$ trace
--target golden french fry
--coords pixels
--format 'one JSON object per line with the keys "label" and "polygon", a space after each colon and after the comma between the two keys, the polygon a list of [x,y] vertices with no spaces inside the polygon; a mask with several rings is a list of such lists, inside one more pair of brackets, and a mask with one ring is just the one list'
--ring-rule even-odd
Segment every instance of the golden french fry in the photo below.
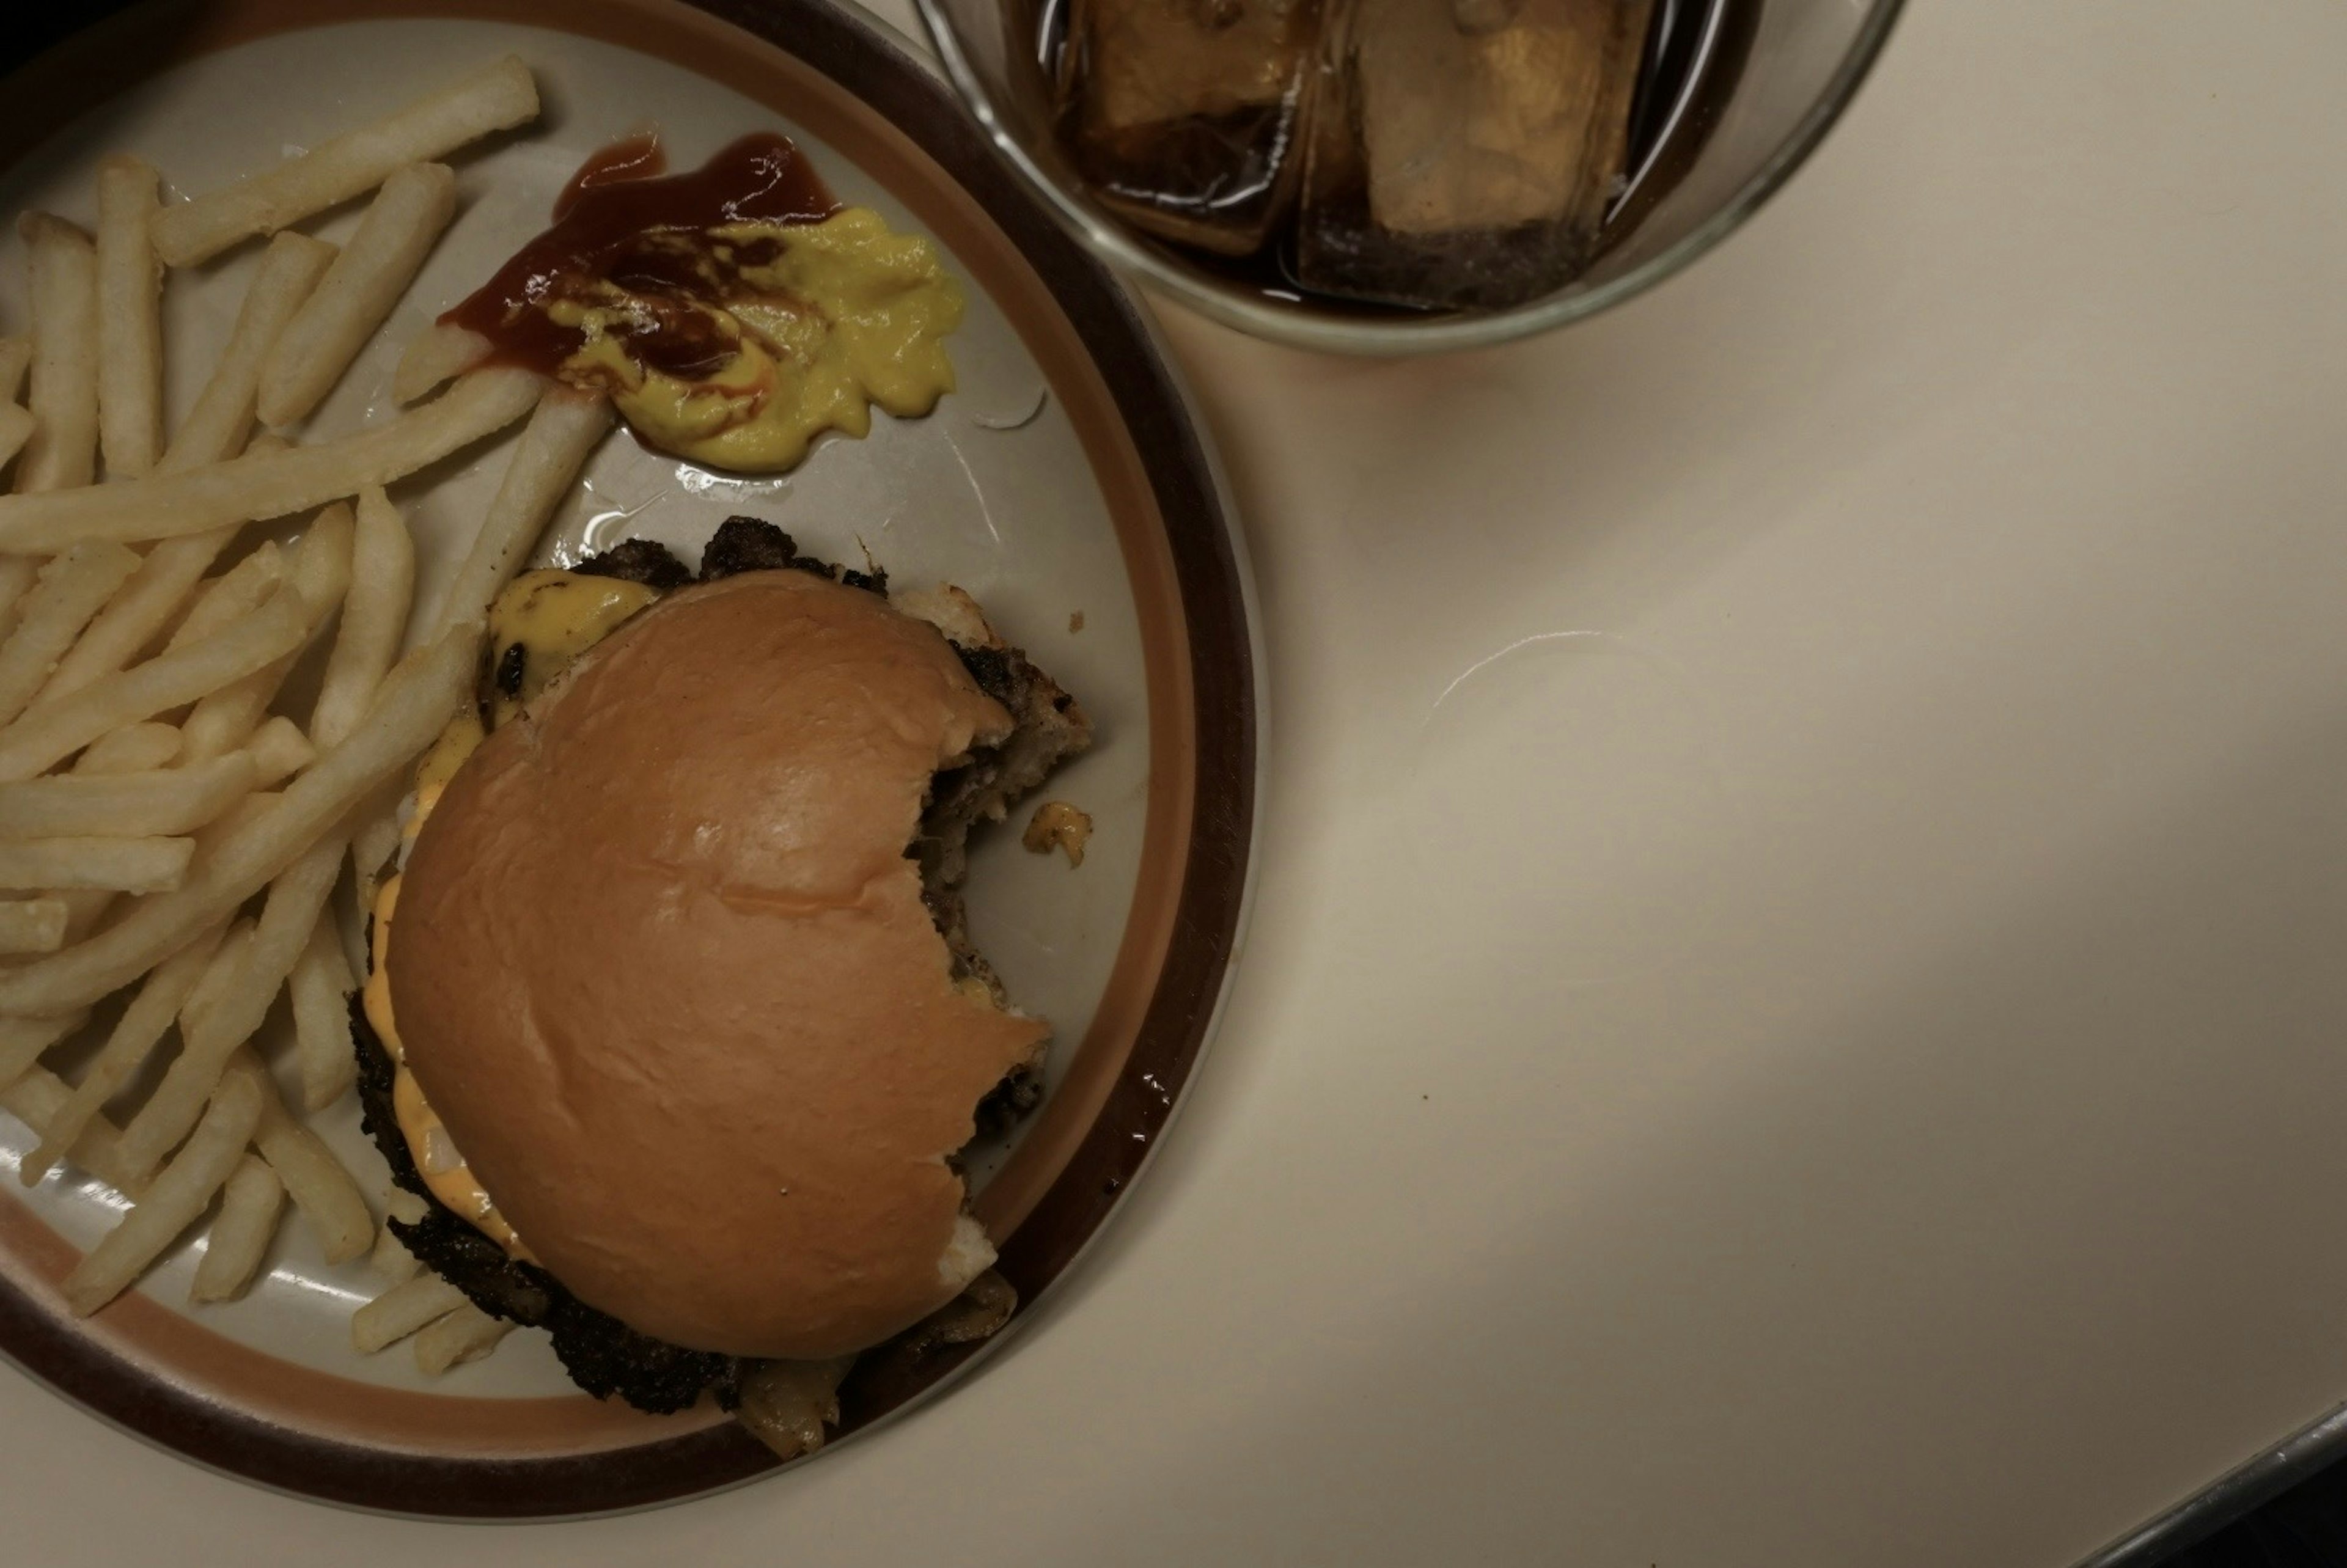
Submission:
{"label": "golden french fry", "polygon": [[169,266],[194,265],[249,236],[282,229],[374,188],[401,165],[436,159],[489,133],[528,122],[539,111],[536,88],[528,68],[518,56],[509,56],[422,99],[238,183],[165,210],[157,223],[156,246]]}
{"label": "golden french fry", "polygon": [[22,555],[0,555],[0,634],[4,634],[13,628],[22,601],[36,582],[42,561],[39,557]]}
{"label": "golden french fry", "polygon": [[0,467],[5,467],[26,446],[37,426],[37,421],[28,409],[12,403],[0,403]]}
{"label": "golden french fry", "polygon": [[368,1266],[371,1271],[393,1285],[413,1278],[421,1269],[421,1264],[391,1230],[388,1218],[379,1229],[370,1255]]}
{"label": "golden french fry", "polygon": [[16,626],[0,649],[0,726],[24,712],[86,626],[140,566],[138,554],[120,545],[94,542],[77,546],[42,568],[35,588],[25,597]]}
{"label": "golden french fry", "polygon": [[248,740],[242,751],[252,759],[256,769],[255,789],[272,788],[314,760],[317,750],[292,720],[278,714],[265,721]]}
{"label": "golden french fry", "polygon": [[[82,776],[113,775],[148,772],[166,767],[177,757],[181,748],[181,734],[176,725],[147,720],[109,732],[86,748],[76,760],[72,772]],[[256,780],[255,788],[264,786]]]}
{"label": "golden french fry", "polygon": [[207,853],[180,891],[150,899],[85,943],[33,961],[0,979],[0,1014],[56,1013],[88,1004],[130,980],[259,890],[434,740],[470,690],[477,661],[482,629],[474,625],[461,627],[405,659],[384,683],[360,728],[295,777],[272,805],[207,845]]}
{"label": "golden french fry", "polygon": [[534,405],[543,382],[528,371],[503,368],[480,371],[461,379],[442,396],[379,425],[338,439],[272,453],[254,453],[204,467],[69,492],[0,497],[0,551],[56,551],[84,538],[149,539],[204,531],[225,525],[282,517],[402,477],[516,422]]}
{"label": "golden french fry", "polygon": [[421,1265],[391,1229],[391,1222],[396,1220],[411,1225],[420,1223],[429,1211],[425,1201],[408,1190],[395,1184],[385,1194],[385,1215],[368,1265],[373,1271],[395,1284],[412,1278],[421,1270]]}
{"label": "golden french fry", "polygon": [[10,402],[16,399],[32,360],[33,345],[29,338],[22,336],[0,337],[0,402]]}
{"label": "golden french fry", "polygon": [[445,383],[477,367],[487,359],[493,346],[487,339],[471,330],[437,321],[420,331],[408,343],[395,372],[393,390],[395,400],[404,405],[417,401]]}
{"label": "golden french fry", "polygon": [[[41,1131],[41,1142],[21,1164],[20,1175],[26,1185],[35,1184],[75,1145],[103,1108],[143,1065],[207,974],[223,944],[220,927],[207,932],[151,971],[74,1089]],[[109,1135],[118,1153],[118,1133]]]}
{"label": "golden french fry", "polygon": [[190,1300],[200,1303],[234,1299],[243,1295],[273,1238],[285,1194],[278,1176],[264,1161],[249,1154],[242,1157],[224,1186],[220,1210],[208,1232],[206,1247],[190,1286]]}
{"label": "golden french fry", "polygon": [[157,468],[163,473],[179,472],[221,463],[247,451],[263,364],[275,341],[314,289],[338,253],[334,246],[291,231],[272,239],[248,289],[230,337],[199,399],[170,442]]}
{"label": "golden french fry", "polygon": [[91,932],[120,895],[111,890],[97,889],[52,889],[43,895],[58,898],[67,905],[67,914],[65,940],[67,947],[77,943]]}
{"label": "golden french fry", "polygon": [[355,1181],[317,1135],[293,1120],[282,1104],[274,1081],[249,1052],[242,1053],[234,1070],[258,1078],[262,1091],[262,1114],[253,1138],[258,1150],[285,1186],[295,1205],[321,1242],[327,1263],[347,1262],[370,1251],[376,1224]]}
{"label": "golden french fry", "polygon": [[200,700],[182,724],[187,757],[198,760],[220,756],[244,743],[260,723],[301,651],[322,632],[346,592],[350,578],[354,524],[350,506],[339,501],[321,510],[294,549],[289,571],[289,583],[301,596],[309,616],[302,645],[270,665]]}
{"label": "golden french fry", "polygon": [[0,784],[0,840],[80,835],[146,837],[181,835],[210,822],[256,787],[256,763],[249,753],[238,752],[183,767],[121,774],[65,774]]}
{"label": "golden french fry", "polygon": [[[354,906],[357,919],[355,926],[345,928],[346,956],[354,973],[365,973],[367,963],[365,931],[374,911],[381,882],[403,838],[396,795],[387,803],[381,801],[359,813],[360,826],[353,837]],[[403,779],[395,778],[385,786],[385,792],[404,795]]]}
{"label": "golden french fry", "polygon": [[456,211],[455,175],[444,165],[420,162],[395,169],[384,181],[356,231],[294,318],[280,334],[263,367],[257,405],[258,416],[269,426],[286,426],[306,416],[321,403],[404,293]]}
{"label": "golden french fry", "polygon": [[491,1316],[469,1302],[418,1330],[412,1342],[418,1369],[427,1376],[438,1377],[456,1366],[487,1357],[515,1326],[511,1321]]}
{"label": "golden french fry", "polygon": [[[12,1083],[0,1090],[0,1105],[38,1134],[45,1134],[57,1111],[65,1104],[72,1092],[62,1079],[37,1065],[26,1071]],[[103,1115],[93,1117],[67,1155],[68,1162],[129,1195],[136,1194],[115,1158],[116,1128]]]}
{"label": "golden french fry", "polygon": [[234,1052],[256,1031],[302,951],[340,870],[345,840],[332,835],[310,845],[273,880],[252,937],[231,981],[184,1011],[181,1050],[152,1094],[123,1130],[123,1158],[135,1170],[148,1169],[185,1135]]}
{"label": "golden french fry", "polygon": [[343,948],[335,917],[330,907],[323,910],[292,973],[288,982],[296,1028],[303,1109],[314,1112],[331,1104],[349,1088],[355,1075],[355,1055],[347,1002],[356,985]]}
{"label": "golden french fry", "polygon": [[77,1030],[87,1019],[87,1009],[79,1009],[59,1016],[0,1017],[0,1083],[7,1082],[32,1068],[46,1050]]}
{"label": "golden french fry", "polygon": [[353,1348],[362,1354],[374,1354],[468,1303],[463,1292],[436,1275],[421,1272],[356,1310],[352,1318]]}
{"label": "golden french fry", "polygon": [[121,1222],[74,1269],[64,1283],[63,1294],[77,1315],[87,1316],[118,1296],[200,1214],[235,1168],[262,1114],[261,1096],[250,1078],[238,1077],[223,1082],[187,1142]]}
{"label": "golden french fry", "polygon": [[613,414],[608,398],[554,385],[541,398],[509,459],[507,468],[473,545],[444,600],[437,624],[443,631],[460,621],[478,620],[530,552],[557,506],[569,496],[583,463],[610,428]]}
{"label": "golden french fry", "polygon": [[0,731],[0,782],[31,778],[108,732],[197,700],[293,651],[306,634],[310,621],[299,592],[282,587],[263,607],[238,622],[128,670],[101,679]]}
{"label": "golden french fry", "polygon": [[18,955],[53,952],[63,945],[69,907],[62,897],[51,896],[22,899],[0,900],[0,954]]}
{"label": "golden french fry", "polygon": [[188,990],[176,1014],[183,1039],[193,1036],[201,1029],[204,1018],[212,1012],[238,982],[253,941],[254,923],[251,917],[241,917],[229,925],[208,958],[193,987]]}
{"label": "golden french fry", "polygon": [[[36,423],[18,461],[15,487],[19,493],[52,491],[90,485],[95,466],[97,408],[96,251],[88,235],[74,225],[46,213],[26,213],[19,217],[18,231],[26,246],[33,351],[27,406]],[[58,541],[43,548],[63,548],[65,541]]]}
{"label": "golden french fry", "polygon": [[194,847],[193,838],[149,836],[131,837],[77,835],[0,842],[0,890],[97,888],[138,893],[170,891],[183,885]]}
{"label": "golden french fry", "polygon": [[414,544],[404,519],[380,487],[369,487],[359,497],[348,594],[312,719],[310,732],[319,745],[331,745],[348,733],[397,655],[410,612],[415,566]]}
{"label": "golden french fry", "polygon": [[165,643],[164,651],[171,652],[200,638],[208,636],[253,613],[284,582],[287,573],[287,556],[273,540],[266,540],[225,572],[200,586],[183,618]]}
{"label": "golden french fry", "polygon": [[153,469],[160,445],[162,347],[159,314],[161,272],[152,246],[150,224],[159,207],[158,171],[135,157],[115,153],[98,164],[96,265],[98,432],[107,471],[111,477],[137,477]]}
{"label": "golden french fry", "polygon": [[98,614],[58,663],[34,700],[34,706],[71,693],[96,679],[123,669],[157,639],[188,601],[189,595],[210,565],[238,530],[232,527],[158,542],[147,553],[137,570]]}

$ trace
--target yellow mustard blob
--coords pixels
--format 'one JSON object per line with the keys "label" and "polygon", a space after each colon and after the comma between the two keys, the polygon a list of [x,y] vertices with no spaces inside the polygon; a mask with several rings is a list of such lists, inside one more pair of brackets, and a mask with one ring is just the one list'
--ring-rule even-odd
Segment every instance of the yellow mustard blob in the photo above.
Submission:
{"label": "yellow mustard blob", "polygon": [[[849,208],[816,223],[741,223],[713,229],[709,291],[641,290],[602,279],[582,296],[559,299],[546,306],[548,318],[584,340],[562,365],[564,380],[608,390],[623,416],[647,444],[712,467],[741,472],[781,472],[799,464],[818,435],[835,429],[860,438],[869,432],[871,405],[900,418],[925,415],[956,382],[943,340],[961,324],[963,292],[928,238],[894,232],[871,209]],[[681,317],[693,317],[690,340],[700,345],[700,358],[686,374],[646,360],[638,350],[655,319],[673,329]]]}

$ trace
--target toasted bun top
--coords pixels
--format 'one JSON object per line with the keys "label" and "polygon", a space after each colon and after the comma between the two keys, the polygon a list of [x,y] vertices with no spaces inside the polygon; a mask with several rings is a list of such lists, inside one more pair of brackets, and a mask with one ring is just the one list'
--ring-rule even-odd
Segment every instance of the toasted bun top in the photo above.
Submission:
{"label": "toasted bun top", "polygon": [[796,571],[752,572],[674,594],[607,639],[465,763],[426,820],[406,869],[386,964],[406,1061],[483,1186],[536,1256],[579,1297],[642,1332],[692,1348],[753,1357],[816,1358],[858,1350],[921,1318],[960,1288],[941,1268],[965,1192],[943,1158],[971,1136],[976,1102],[1040,1041],[1046,1029],[956,985],[907,849],[933,772],[1011,727],[937,631],[870,594]]}

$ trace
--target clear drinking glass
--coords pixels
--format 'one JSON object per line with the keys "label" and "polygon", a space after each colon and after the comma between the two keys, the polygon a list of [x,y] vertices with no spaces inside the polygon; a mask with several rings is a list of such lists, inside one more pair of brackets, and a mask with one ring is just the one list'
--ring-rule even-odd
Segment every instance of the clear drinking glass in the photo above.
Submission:
{"label": "clear drinking glass", "polygon": [[[1362,229],[1344,193],[1303,192],[1311,233],[1287,236],[1250,260],[1216,256],[1263,231],[1253,202],[1259,190],[1300,182],[1295,159],[1231,174],[1210,167],[1207,186],[1241,191],[1194,223],[1179,213],[1154,227],[1185,232],[1193,243],[1178,246],[1135,227],[1101,163],[1122,156],[1115,108],[1063,128],[1052,76],[1076,6],[1129,27],[1110,40],[1138,63],[1112,89],[1125,96],[1178,89],[1184,68],[1164,30],[1194,15],[1231,37],[1280,38],[1291,17],[1316,7],[1373,18],[1372,0],[916,0],[948,77],[999,153],[1078,237],[1105,261],[1208,316],[1255,335],[1317,349],[1369,354],[1399,354],[1485,345],[1561,326],[1607,308],[1668,277],[1720,241],[1786,181],[1840,116],[1880,52],[1903,0],[1624,0],[1652,5],[1653,39],[1639,82],[1624,182],[1607,189],[1595,207],[1604,214],[1593,241],[1579,230],[1585,265],[1563,283],[1507,308],[1430,312],[1349,302],[1298,287]],[[1284,128],[1276,104],[1286,67],[1276,48],[1255,50],[1261,81],[1242,85],[1223,121]],[[1381,259],[1394,276],[1445,262],[1440,241]],[[1449,0],[1463,26],[1482,6],[1512,16],[1534,0]],[[1422,211],[1447,202],[1458,181],[1430,180],[1416,199]],[[1386,50],[1402,81],[1418,44],[1404,33]],[[1174,146],[1166,150],[1175,164],[1194,168],[1200,146]],[[1375,58],[1363,49],[1360,93],[1370,95]],[[1510,199],[1503,176],[1485,197],[1502,205]],[[1293,138],[1328,135],[1329,116]],[[1422,106],[1419,118],[1435,126],[1440,108]]]}

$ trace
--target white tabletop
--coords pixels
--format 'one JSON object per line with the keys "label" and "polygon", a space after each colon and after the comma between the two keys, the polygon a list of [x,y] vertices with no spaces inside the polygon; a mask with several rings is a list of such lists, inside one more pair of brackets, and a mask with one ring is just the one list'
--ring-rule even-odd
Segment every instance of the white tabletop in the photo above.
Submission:
{"label": "white tabletop", "polygon": [[[2241,8],[2171,0],[1917,0],[1877,77],[1809,170],[1721,254],[1619,313],[1536,343],[1443,362],[1378,364],[1307,358],[1185,319],[1166,323],[1227,461],[1255,557],[1273,708],[1259,901],[1241,984],[1176,1134],[1105,1243],[1020,1341],[952,1397],[791,1477],[675,1510],[581,1525],[488,1530],[366,1520],[220,1481],[60,1408],[19,1374],[0,1373],[10,1561],[457,1564],[1430,1563],[2062,1567],[2347,1395],[2347,424],[2346,9],[2317,0]],[[94,1519],[34,1504],[97,1472],[124,1504]]]}

